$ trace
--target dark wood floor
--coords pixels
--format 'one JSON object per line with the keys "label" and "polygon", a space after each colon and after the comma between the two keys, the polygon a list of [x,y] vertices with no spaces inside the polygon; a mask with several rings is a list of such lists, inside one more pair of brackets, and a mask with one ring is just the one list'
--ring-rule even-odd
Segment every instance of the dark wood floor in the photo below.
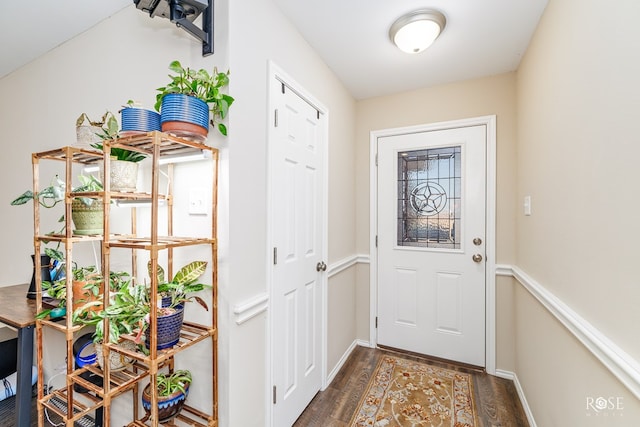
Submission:
{"label": "dark wood floor", "polygon": [[[347,427],[357,407],[381,356],[385,354],[395,353],[390,350],[386,350],[357,347],[350,356],[327,389],[318,393],[293,426],[298,427]],[[479,427],[529,427],[528,423],[513,382],[489,375],[478,369],[450,364],[435,360],[429,360],[434,365],[465,372],[472,374],[479,422]],[[402,353],[405,357],[424,360],[424,357]]]}

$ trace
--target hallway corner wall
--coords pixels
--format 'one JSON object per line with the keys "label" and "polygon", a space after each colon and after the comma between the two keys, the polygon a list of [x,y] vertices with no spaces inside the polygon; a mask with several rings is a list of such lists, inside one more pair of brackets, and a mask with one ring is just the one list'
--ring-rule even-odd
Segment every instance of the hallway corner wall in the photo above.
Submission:
{"label": "hallway corner wall", "polygon": [[[640,4],[629,0],[606,4],[598,1],[550,0],[517,73],[518,127],[518,180],[517,201],[531,195],[532,216],[517,215],[517,266],[538,282],[630,356],[637,366],[640,359],[640,342],[637,336],[637,326],[640,322],[637,262],[637,242],[640,237],[640,224],[634,214],[640,206],[638,194],[640,146],[637,142],[637,118],[640,113],[640,89],[636,81],[640,72],[640,57],[628,53],[636,51],[640,33],[637,20],[640,15]],[[640,401],[556,320],[551,317],[524,289],[516,290],[516,371],[536,419],[543,425],[635,426],[640,416]],[[602,407],[600,413],[588,406],[590,399],[624,398],[624,409]]]}

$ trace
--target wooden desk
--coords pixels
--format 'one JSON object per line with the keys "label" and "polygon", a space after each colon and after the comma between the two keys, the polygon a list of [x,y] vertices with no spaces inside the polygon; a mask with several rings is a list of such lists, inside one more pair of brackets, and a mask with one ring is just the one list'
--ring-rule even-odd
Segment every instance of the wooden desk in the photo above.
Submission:
{"label": "wooden desk", "polygon": [[16,403],[16,426],[21,427],[30,427],[31,403],[33,352],[33,343],[36,308],[36,301],[25,298],[30,284],[0,287],[0,322],[16,328],[18,333],[17,378]]}

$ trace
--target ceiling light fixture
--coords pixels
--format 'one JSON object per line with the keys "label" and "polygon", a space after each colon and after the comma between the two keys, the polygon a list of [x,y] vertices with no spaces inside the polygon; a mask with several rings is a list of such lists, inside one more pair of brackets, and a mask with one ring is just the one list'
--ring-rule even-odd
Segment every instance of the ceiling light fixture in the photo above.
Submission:
{"label": "ceiling light fixture", "polygon": [[432,10],[417,10],[404,15],[397,19],[390,28],[389,33],[390,40],[403,52],[413,54],[421,52],[429,47],[436,39],[444,29],[446,22],[446,18],[442,13]]}

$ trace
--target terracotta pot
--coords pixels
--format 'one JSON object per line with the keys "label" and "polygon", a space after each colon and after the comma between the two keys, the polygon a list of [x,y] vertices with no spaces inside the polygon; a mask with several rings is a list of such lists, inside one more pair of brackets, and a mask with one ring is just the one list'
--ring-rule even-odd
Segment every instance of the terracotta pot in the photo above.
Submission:
{"label": "terracotta pot", "polygon": [[[72,284],[73,290],[73,309],[75,310],[88,302],[98,301],[102,301],[102,295],[104,291],[104,283],[101,283],[99,287],[99,295],[95,296],[90,290],[83,289],[85,285],[92,282],[91,279],[83,281],[77,280],[73,280]],[[97,312],[102,309],[102,305],[97,305],[92,307],[87,311]],[[96,276],[100,276],[97,273]]]}
{"label": "terracotta pot", "polygon": [[204,142],[206,139],[208,134],[208,130],[198,125],[186,122],[174,121],[170,121],[162,123],[162,131],[184,139],[193,140],[197,142]]}

